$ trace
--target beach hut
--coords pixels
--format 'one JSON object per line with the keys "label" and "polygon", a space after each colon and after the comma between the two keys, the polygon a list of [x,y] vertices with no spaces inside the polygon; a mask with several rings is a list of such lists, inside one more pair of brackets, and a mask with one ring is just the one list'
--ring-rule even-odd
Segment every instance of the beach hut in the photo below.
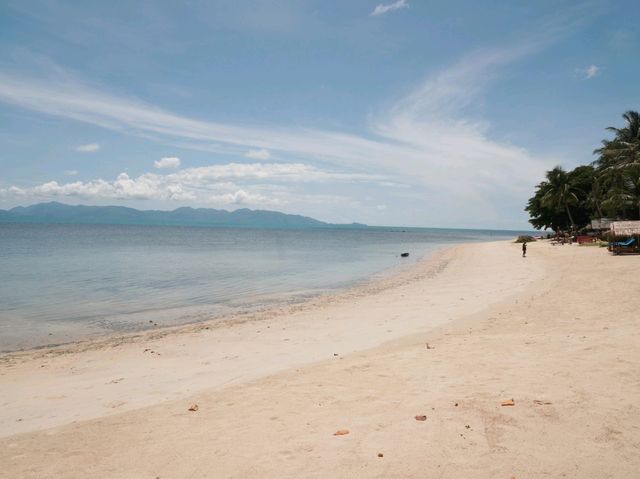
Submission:
{"label": "beach hut", "polygon": [[613,221],[612,219],[606,218],[600,218],[596,219],[591,219],[591,221],[590,226],[592,230],[597,231],[609,230]]}
{"label": "beach hut", "polygon": [[640,236],[640,221],[612,221],[610,224],[610,230],[616,238],[623,236]]}

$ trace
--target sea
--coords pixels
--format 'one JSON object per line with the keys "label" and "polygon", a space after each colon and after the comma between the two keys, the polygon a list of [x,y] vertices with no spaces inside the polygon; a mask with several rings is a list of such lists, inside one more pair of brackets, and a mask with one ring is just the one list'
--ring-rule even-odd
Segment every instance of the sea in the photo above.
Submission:
{"label": "sea", "polygon": [[103,336],[184,324],[287,303],[304,301],[315,296],[339,291],[412,264],[443,246],[463,242],[487,241],[514,238],[520,232],[508,231],[413,228],[321,229],[295,229],[291,230],[113,225],[0,224],[0,353],[66,343]]}

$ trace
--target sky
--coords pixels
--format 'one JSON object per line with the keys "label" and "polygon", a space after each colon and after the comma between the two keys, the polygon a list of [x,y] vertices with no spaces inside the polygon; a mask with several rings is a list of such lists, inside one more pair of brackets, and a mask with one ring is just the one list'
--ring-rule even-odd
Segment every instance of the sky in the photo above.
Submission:
{"label": "sky", "polygon": [[112,1],[4,1],[0,5],[0,209],[52,200],[70,204],[121,205],[144,209],[172,209],[185,206],[227,209],[266,209],[311,216],[328,222],[402,226],[529,229],[524,206],[546,170],[558,165],[569,168],[594,161],[592,152],[607,135],[605,126],[621,126],[623,111],[640,109],[640,34],[636,1],[545,1],[310,0]]}

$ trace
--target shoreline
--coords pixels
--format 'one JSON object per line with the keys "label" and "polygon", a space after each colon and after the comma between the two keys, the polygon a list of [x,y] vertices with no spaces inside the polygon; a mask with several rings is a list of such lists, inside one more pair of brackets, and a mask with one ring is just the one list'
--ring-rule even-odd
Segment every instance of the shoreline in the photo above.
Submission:
{"label": "shoreline", "polygon": [[381,291],[262,321],[85,351],[0,366],[2,393],[0,416],[0,477],[184,477],[285,478],[338,476],[387,478],[394,477],[534,477],[603,478],[632,477],[640,467],[639,355],[636,342],[640,329],[637,319],[640,257],[615,257],[598,248],[555,246],[543,241],[530,244],[527,258],[522,258],[519,244],[501,242],[460,245],[446,253],[449,260],[440,273],[397,284]]}
{"label": "shoreline", "polygon": [[[304,304],[270,310],[266,313],[136,334],[99,341],[78,343],[67,347],[12,353],[0,359],[0,379],[7,399],[0,414],[0,435],[4,436],[49,428],[75,421],[109,416],[167,401],[178,399],[188,393],[245,383],[289,369],[370,349],[411,334],[431,330],[452,320],[484,308],[489,295],[494,300],[512,295],[519,289],[513,286],[514,280],[530,282],[532,269],[517,261],[512,275],[504,275],[505,258],[496,263],[495,252],[509,245],[508,241],[464,244],[442,250],[403,272],[365,286],[345,291],[341,295],[322,297]],[[468,293],[459,291],[464,284],[474,285]],[[34,389],[44,391],[28,400]]]}
{"label": "shoreline", "polygon": [[418,258],[406,263],[399,263],[361,278],[350,280],[345,284],[327,288],[318,288],[306,291],[302,290],[293,293],[275,293],[259,294],[247,300],[234,301],[242,305],[230,306],[228,311],[224,311],[224,306],[218,314],[212,311],[196,314],[201,318],[165,325],[156,323],[152,315],[160,316],[169,311],[178,310],[184,311],[201,308],[210,308],[215,305],[194,305],[136,311],[124,315],[144,313],[156,327],[143,326],[127,331],[110,331],[87,333],[86,337],[64,341],[39,344],[0,351],[0,362],[7,356],[19,355],[23,353],[28,354],[38,351],[61,350],[80,348],[85,344],[90,347],[121,339],[142,337],[148,334],[154,336],[156,332],[161,336],[178,332],[182,329],[196,328],[200,325],[205,324],[210,327],[216,327],[215,322],[227,324],[237,321],[244,321],[246,317],[252,317],[268,316],[271,311],[280,314],[289,310],[311,307],[318,303],[354,293],[366,294],[367,289],[375,289],[378,284],[393,284],[395,277],[402,277],[406,271],[413,271],[433,256],[462,243],[442,244],[422,252]]}
{"label": "shoreline", "polygon": [[[16,350],[0,351],[0,362],[16,360],[23,356],[33,359],[39,357],[37,353],[42,353],[42,356],[80,352],[92,349],[108,348],[113,345],[162,338],[166,336],[192,333],[208,329],[215,329],[233,326],[237,323],[263,321],[277,315],[285,315],[314,309],[328,303],[343,301],[382,291],[413,281],[419,280],[424,274],[424,268],[432,268],[432,262],[438,263],[437,268],[444,267],[438,258],[445,257],[450,250],[462,245],[475,243],[460,243],[451,245],[442,245],[424,254],[412,263],[396,265],[375,273],[363,279],[355,280],[348,286],[310,293],[308,297],[298,300],[292,298],[274,301],[272,305],[243,309],[230,313],[212,314],[206,319],[127,332],[119,332],[105,333],[98,336],[58,343],[45,344]],[[147,313],[158,312],[165,310],[152,310]]]}

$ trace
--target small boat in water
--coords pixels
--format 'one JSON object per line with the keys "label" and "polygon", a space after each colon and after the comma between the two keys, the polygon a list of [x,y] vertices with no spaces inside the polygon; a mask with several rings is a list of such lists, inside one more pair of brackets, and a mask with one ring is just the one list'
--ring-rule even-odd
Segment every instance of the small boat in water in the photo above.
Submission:
{"label": "small boat in water", "polygon": [[402,252],[400,256],[403,257],[408,257],[409,255],[409,253],[408,252],[404,252],[403,254]]}

